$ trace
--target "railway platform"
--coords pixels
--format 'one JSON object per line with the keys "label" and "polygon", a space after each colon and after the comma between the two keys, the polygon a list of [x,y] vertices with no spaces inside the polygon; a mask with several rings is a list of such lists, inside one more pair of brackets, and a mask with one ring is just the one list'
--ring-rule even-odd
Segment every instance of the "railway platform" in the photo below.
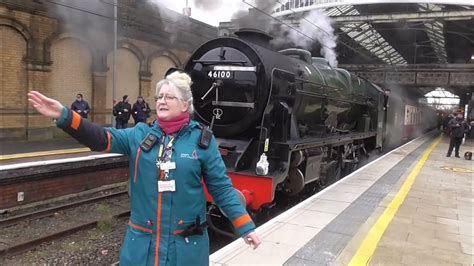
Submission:
{"label": "railway platform", "polygon": [[93,152],[71,138],[65,139],[56,139],[44,141],[13,141],[0,143],[0,196],[0,213],[9,212],[21,208],[26,208],[62,197],[95,191],[101,188],[107,188],[116,184],[120,184],[128,179],[128,158],[120,154]]}
{"label": "railway platform", "polygon": [[98,154],[98,153],[90,151],[90,149],[85,147],[72,138],[64,138],[62,139],[55,139],[39,141],[4,141],[0,142],[0,166],[11,165],[21,163],[34,162],[46,160],[68,158]]}
{"label": "railway platform", "polygon": [[[447,136],[424,135],[388,153],[262,225],[257,230],[262,240],[261,246],[254,251],[239,239],[210,255],[210,265],[417,265],[470,265],[474,262],[473,229],[473,179],[474,175],[473,162],[462,158],[446,157],[449,141]],[[462,155],[465,151],[473,151],[474,141],[470,140],[461,146]]]}

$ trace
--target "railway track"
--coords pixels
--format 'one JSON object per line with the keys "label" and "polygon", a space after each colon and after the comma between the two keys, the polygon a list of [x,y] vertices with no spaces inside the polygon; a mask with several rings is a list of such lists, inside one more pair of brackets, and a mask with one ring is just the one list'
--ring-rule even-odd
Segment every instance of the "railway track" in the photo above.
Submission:
{"label": "railway track", "polygon": [[[91,229],[97,226],[100,221],[100,219],[89,222],[83,223],[79,225],[68,228],[64,230],[29,240],[7,247],[0,250],[0,257],[10,256],[28,251],[33,249],[44,243],[50,242],[66,237],[83,230]],[[130,215],[130,211],[125,211],[116,214],[111,217],[116,218],[128,217]]]}
{"label": "railway track", "polygon": [[102,201],[107,199],[125,195],[128,191],[119,191],[109,194],[95,197],[55,206],[45,209],[18,215],[3,219],[0,219],[0,228],[4,228],[18,223],[23,221],[27,221],[31,220],[38,219],[54,215],[56,212],[69,209],[86,204],[89,204]]}
{"label": "railway track", "polygon": [[[102,222],[110,219],[114,221],[118,219],[130,216],[130,211],[128,207],[123,206],[124,198],[126,203],[128,201],[126,189],[107,194],[79,200],[59,205],[6,218],[0,220],[0,230],[4,230],[0,235],[0,259],[14,256],[32,250],[45,243],[50,243],[62,239],[66,239],[70,236],[78,232],[95,228]],[[100,206],[110,211],[105,215],[99,211]],[[89,217],[84,218],[80,212],[89,212]],[[65,224],[58,227],[57,224],[62,224],[64,219],[69,220],[69,224]],[[18,233],[11,233],[12,229]]]}

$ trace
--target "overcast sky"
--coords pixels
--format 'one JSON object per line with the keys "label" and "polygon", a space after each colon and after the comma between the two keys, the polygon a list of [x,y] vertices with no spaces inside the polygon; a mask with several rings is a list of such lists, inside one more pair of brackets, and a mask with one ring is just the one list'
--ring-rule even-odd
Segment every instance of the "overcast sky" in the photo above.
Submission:
{"label": "overcast sky", "polygon": [[[189,0],[188,3],[191,8],[191,17],[195,19],[206,23],[214,26],[218,26],[220,22],[225,21],[229,21],[234,13],[241,10],[246,10],[251,7],[246,4],[241,1],[243,0],[214,0],[202,1],[211,3],[206,7],[196,7],[195,1]],[[182,13],[182,9],[186,6],[186,0],[151,0],[154,1],[159,2],[167,6],[168,8],[180,13]],[[248,1],[251,3],[252,1]]]}

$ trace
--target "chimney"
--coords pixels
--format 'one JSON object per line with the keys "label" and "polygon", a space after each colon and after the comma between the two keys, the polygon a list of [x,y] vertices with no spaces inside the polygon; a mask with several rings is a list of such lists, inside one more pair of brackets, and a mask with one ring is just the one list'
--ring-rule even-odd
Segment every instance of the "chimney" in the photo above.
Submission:
{"label": "chimney", "polygon": [[183,7],[182,14],[188,17],[192,16],[191,15],[191,8],[189,7],[185,7],[184,9]]}
{"label": "chimney", "polygon": [[185,9],[184,7],[182,11],[183,15],[184,15],[188,17],[192,16],[191,15],[191,9],[188,4],[188,0],[186,0],[186,5]]}
{"label": "chimney", "polygon": [[243,28],[233,33],[236,35],[241,39],[245,40],[263,47],[268,48],[269,48],[270,44],[270,40],[274,39],[273,38],[267,34],[267,33],[257,29],[247,28]]}

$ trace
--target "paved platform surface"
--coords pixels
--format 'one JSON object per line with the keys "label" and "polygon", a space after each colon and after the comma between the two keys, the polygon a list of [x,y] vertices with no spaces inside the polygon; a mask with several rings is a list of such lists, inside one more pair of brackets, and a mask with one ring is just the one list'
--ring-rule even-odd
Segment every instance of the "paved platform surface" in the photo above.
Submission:
{"label": "paved platform surface", "polygon": [[[473,265],[473,216],[472,212],[473,200],[473,163],[462,158],[445,158],[449,140],[424,136],[397,149],[362,168],[354,173],[256,229],[264,242],[257,250],[250,249],[239,239],[210,256],[211,265],[410,265]],[[472,140],[461,147],[462,152],[473,149]],[[429,155],[430,146],[433,151]],[[439,142],[436,147],[432,144]]]}
{"label": "paved platform surface", "polygon": [[85,147],[75,140],[71,138],[65,139],[56,139],[41,141],[22,141],[0,142],[0,166],[8,166],[25,163],[36,162],[59,159],[80,157],[92,155],[101,154],[96,152],[91,152],[90,149]]}
{"label": "paved platform surface", "polygon": [[54,139],[39,141],[4,141],[0,142],[0,155],[9,155],[23,153],[27,153],[47,151],[63,149],[81,148],[85,147],[75,140],[71,138],[63,138],[61,139]]}
{"label": "paved platform surface", "polygon": [[[445,137],[433,151],[413,183],[407,196],[391,221],[381,238],[371,259],[370,264],[379,265],[473,265],[474,261],[473,208],[474,191],[473,186],[474,172],[473,161],[464,160],[464,158],[446,157],[449,143],[449,139]],[[375,213],[360,231],[343,252],[338,260],[338,264],[348,264],[351,260],[355,251],[360,247],[360,239],[367,235],[366,227],[372,225],[379,213]],[[461,146],[461,156],[466,151],[474,151],[473,141],[471,140]],[[380,211],[388,206],[387,203],[393,200],[393,196],[389,195],[380,206]],[[394,187],[393,191],[400,190],[401,182]]]}

